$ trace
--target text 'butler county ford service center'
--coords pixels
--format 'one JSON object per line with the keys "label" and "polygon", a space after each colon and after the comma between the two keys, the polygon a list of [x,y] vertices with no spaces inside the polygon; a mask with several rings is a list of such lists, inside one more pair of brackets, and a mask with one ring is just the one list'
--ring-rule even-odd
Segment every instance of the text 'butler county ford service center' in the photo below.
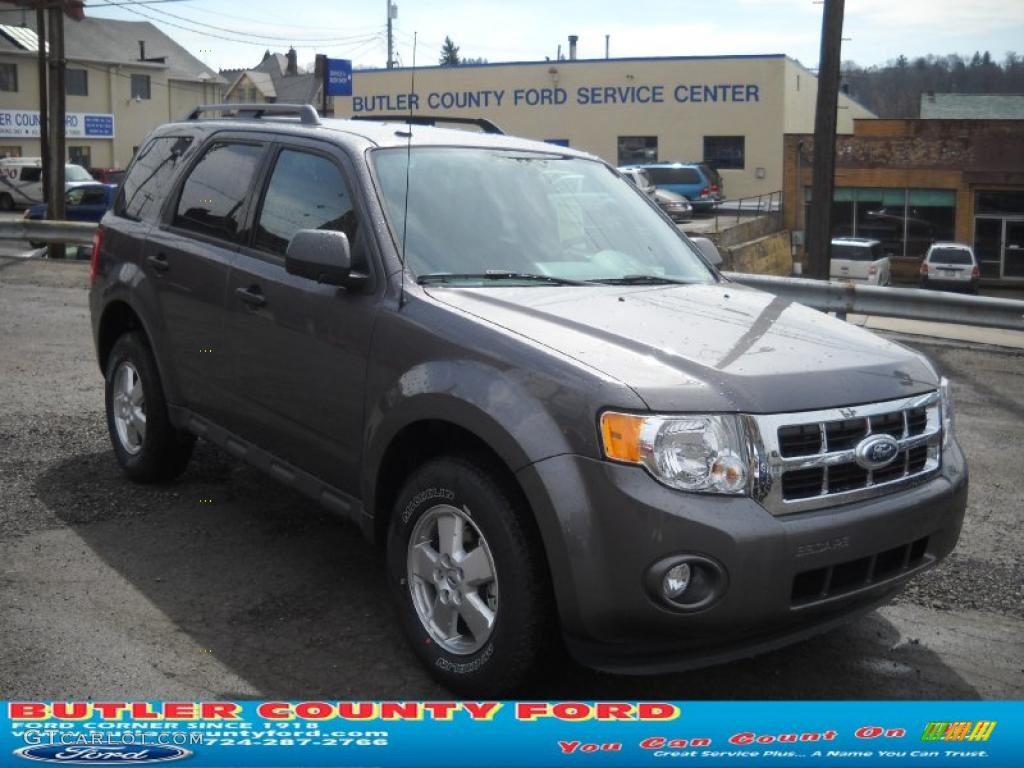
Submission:
{"label": "text 'butler county ford service center'", "polygon": [[[812,132],[818,78],[797,62],[781,54],[768,55],[574,60],[416,68],[414,91],[411,68],[354,71],[352,96],[334,97],[333,109],[337,116],[414,114],[488,118],[508,133],[544,140],[594,153],[614,165],[661,161],[708,162],[720,171],[729,198],[769,193],[783,188],[783,134]],[[870,118],[875,115],[842,94],[838,114],[838,132],[852,134],[854,118]]]}

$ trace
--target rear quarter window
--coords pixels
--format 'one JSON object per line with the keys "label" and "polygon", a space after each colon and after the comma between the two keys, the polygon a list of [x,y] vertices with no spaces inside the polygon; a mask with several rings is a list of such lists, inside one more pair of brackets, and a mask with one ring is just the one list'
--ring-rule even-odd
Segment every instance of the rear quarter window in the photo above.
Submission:
{"label": "rear quarter window", "polygon": [[861,261],[868,262],[877,260],[882,257],[880,253],[876,254],[874,248],[862,245],[844,244],[832,244],[831,249],[831,258],[855,261]]}
{"label": "rear quarter window", "polygon": [[181,161],[191,147],[193,141],[191,137],[161,137],[152,140],[138,153],[123,181],[114,209],[116,215],[137,220],[156,221],[164,200],[181,165]]}

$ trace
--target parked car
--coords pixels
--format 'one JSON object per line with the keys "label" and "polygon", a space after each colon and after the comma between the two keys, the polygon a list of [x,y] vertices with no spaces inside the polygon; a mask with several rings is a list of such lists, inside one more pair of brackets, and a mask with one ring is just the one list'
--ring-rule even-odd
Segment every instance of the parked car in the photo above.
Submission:
{"label": "parked car", "polygon": [[653,196],[656,188],[646,171],[640,168],[631,166],[617,168],[619,172],[636,187],[649,196]]}
{"label": "parked car", "polygon": [[624,177],[653,199],[664,212],[677,222],[687,221],[692,218],[692,207],[686,198],[664,189],[659,189],[652,183],[648,174],[645,170],[631,166],[618,168]]}
{"label": "parked car", "polygon": [[840,237],[831,239],[830,278],[885,286],[891,283],[891,263],[889,258],[884,252],[880,241],[866,238],[848,237]]}
{"label": "parked car", "polygon": [[635,166],[646,171],[652,182],[659,188],[684,196],[689,200],[695,211],[709,211],[725,200],[724,184],[719,173],[704,163],[662,162]]}
{"label": "parked car", "polygon": [[[96,234],[89,301],[113,454],[127,476],[139,482],[169,481],[186,468],[198,435],[352,521],[386,552],[385,572],[401,632],[433,676],[461,695],[505,696],[519,687],[560,634],[573,657],[601,669],[651,672],[725,662],[806,638],[886,602],[915,575],[941,561],[956,545],[966,504],[967,466],[953,433],[948,384],[922,354],[816,311],[727,281],[716,271],[710,242],[700,249],[598,159],[576,150],[505,136],[381,122],[320,119],[311,107],[277,104],[239,118],[202,116],[161,127],[146,139]],[[326,584],[330,600],[343,600],[341,584]]]}
{"label": "parked car", "polygon": [[[112,204],[117,190],[117,185],[92,183],[74,186],[65,193],[65,219],[71,221],[99,222]],[[47,218],[48,206],[45,202],[26,209],[23,218],[29,220],[43,220]],[[91,251],[86,248],[79,248],[78,252],[81,258],[89,258]],[[42,247],[46,243],[29,241],[34,248]]]}
{"label": "parked car", "polygon": [[[43,202],[42,167],[41,158],[0,158],[0,210],[8,211],[17,206],[21,207],[34,205]],[[76,184],[91,183],[95,181],[83,167],[68,163],[65,167],[65,189],[72,189]]]}
{"label": "parked car", "polygon": [[122,169],[99,168],[101,169],[92,168],[90,173],[96,181],[107,184],[120,185],[123,181],[126,171]]}
{"label": "parked car", "polygon": [[693,212],[693,208],[689,201],[684,197],[668,190],[655,188],[652,194],[653,199],[672,220],[676,222],[684,222],[692,219]]}
{"label": "parked car", "polygon": [[976,257],[970,245],[952,242],[938,242],[931,245],[922,263],[920,270],[920,283],[922,287],[933,287],[951,290],[965,290],[977,294],[980,281],[980,268]]}

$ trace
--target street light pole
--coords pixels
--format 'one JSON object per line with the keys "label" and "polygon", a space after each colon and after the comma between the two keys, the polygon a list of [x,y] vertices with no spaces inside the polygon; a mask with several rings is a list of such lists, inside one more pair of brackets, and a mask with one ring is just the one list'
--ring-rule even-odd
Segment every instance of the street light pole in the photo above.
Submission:
{"label": "street light pole", "polygon": [[393,69],[393,28],[392,5],[392,0],[386,0],[387,8],[387,69]]}

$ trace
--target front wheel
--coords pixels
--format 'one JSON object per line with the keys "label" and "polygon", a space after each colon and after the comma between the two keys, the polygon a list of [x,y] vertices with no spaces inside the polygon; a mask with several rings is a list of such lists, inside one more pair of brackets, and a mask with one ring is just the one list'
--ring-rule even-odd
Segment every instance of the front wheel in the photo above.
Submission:
{"label": "front wheel", "polygon": [[517,689],[527,677],[550,638],[552,627],[543,555],[521,504],[497,475],[460,456],[434,459],[416,470],[403,487],[392,512],[387,546],[389,579],[405,633],[413,649],[439,682],[461,695],[504,696]]}
{"label": "front wheel", "polygon": [[184,471],[193,449],[195,438],[175,428],[170,420],[156,364],[145,337],[136,331],[120,336],[107,359],[105,397],[108,428],[116,459],[127,475],[135,481],[145,483],[167,481],[176,477]]}

